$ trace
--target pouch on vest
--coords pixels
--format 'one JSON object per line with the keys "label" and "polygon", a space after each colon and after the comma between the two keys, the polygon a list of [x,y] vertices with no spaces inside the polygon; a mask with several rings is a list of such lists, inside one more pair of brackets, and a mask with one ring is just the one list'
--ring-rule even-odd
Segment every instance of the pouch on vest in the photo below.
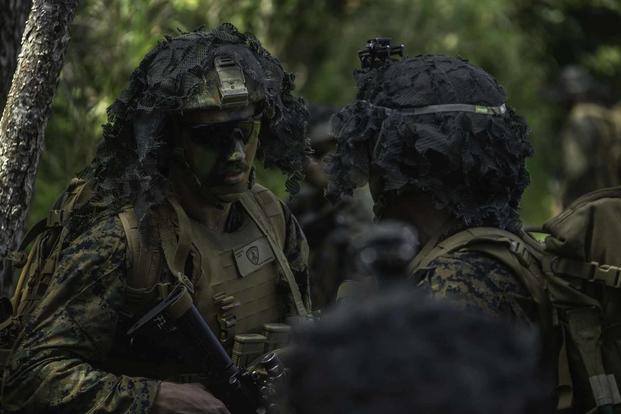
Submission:
{"label": "pouch on vest", "polygon": [[[119,213],[128,241],[128,291],[135,295],[135,305],[127,312],[139,316],[139,309],[146,303],[155,303],[165,297],[175,285],[174,280],[170,283],[159,280],[159,273],[164,265],[176,279],[180,274],[183,280],[176,281],[185,285],[190,290],[194,290],[190,278],[185,276],[186,265],[191,252],[191,223],[183,209],[174,198],[169,198],[169,202],[174,211],[177,224],[176,228],[170,220],[160,220],[159,225],[159,239],[154,246],[147,246],[140,236],[136,217],[131,206]],[[245,276],[259,266],[271,261],[276,262],[287,283],[296,314],[300,316],[307,316],[308,312],[296,281],[283,251],[286,235],[286,225],[283,213],[278,200],[264,187],[255,184],[252,190],[245,193],[239,201],[249,217],[265,237],[248,244],[234,254],[241,257],[236,264],[241,275]],[[224,344],[233,339],[235,322],[229,313],[219,311],[217,318],[220,328],[220,339]],[[225,308],[236,299],[225,294],[221,298],[217,293],[213,300]],[[200,263],[194,263],[192,268],[196,270],[200,269]]]}

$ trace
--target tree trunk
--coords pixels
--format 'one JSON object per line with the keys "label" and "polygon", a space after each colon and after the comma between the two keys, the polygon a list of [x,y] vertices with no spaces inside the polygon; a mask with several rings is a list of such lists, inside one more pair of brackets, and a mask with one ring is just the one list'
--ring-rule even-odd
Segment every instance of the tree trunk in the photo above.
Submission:
{"label": "tree trunk", "polygon": [[11,82],[16,66],[24,27],[32,4],[32,0],[4,0],[2,8],[0,10],[0,113],[4,107]]}
{"label": "tree trunk", "polygon": [[[62,67],[64,53],[68,44],[70,25],[80,0],[33,0],[32,9],[25,27],[17,67],[0,122],[0,258],[4,258],[19,243],[17,239],[23,228],[32,196],[33,185],[41,152],[43,148],[45,128],[53,97]],[[2,275],[9,273],[2,270]]]}

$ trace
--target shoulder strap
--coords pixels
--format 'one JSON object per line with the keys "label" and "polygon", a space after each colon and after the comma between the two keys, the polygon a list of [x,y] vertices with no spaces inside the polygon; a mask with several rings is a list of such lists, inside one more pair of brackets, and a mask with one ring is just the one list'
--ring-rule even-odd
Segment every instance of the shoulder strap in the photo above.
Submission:
{"label": "shoulder strap", "polygon": [[270,190],[256,183],[251,190],[254,197],[263,212],[263,215],[267,218],[271,225],[269,230],[273,232],[276,239],[282,248],[284,248],[286,237],[286,223],[280,201]]}
{"label": "shoulder strap", "polygon": [[159,267],[160,251],[157,249],[157,245],[147,245],[143,237],[141,237],[135,212],[133,207],[127,207],[118,214],[124,230],[128,244],[127,259],[128,268],[127,281],[128,286],[132,288],[139,289],[150,288],[156,283],[159,275]]}
{"label": "shoulder strap", "polygon": [[440,227],[440,228],[422,248],[412,261],[408,267],[408,274],[411,276],[418,270],[426,266],[437,257],[441,254],[435,250],[442,237],[450,228],[452,224],[451,220],[446,220]]}
{"label": "shoulder strap", "polygon": [[176,215],[179,230],[176,232],[173,225],[170,221],[160,222],[157,227],[158,235],[147,241],[141,236],[137,219],[133,207],[128,207],[122,210],[119,214],[126,236],[128,244],[128,277],[127,282],[129,287],[138,300],[140,295],[151,295],[157,287],[160,297],[165,297],[173,287],[170,283],[165,283],[160,281],[161,262],[162,254],[169,269],[174,278],[192,292],[192,284],[184,273],[186,261],[191,249],[191,235],[190,221],[177,200],[170,198],[168,200]]}
{"label": "shoulder strap", "polygon": [[47,229],[46,224],[47,219],[41,219],[27,232],[18,249],[14,252],[10,252],[7,258],[12,261],[14,266],[22,269],[19,273],[19,275],[14,292],[11,298],[12,309],[16,310],[20,301],[26,280],[27,269],[26,268],[29,261],[33,260],[34,250],[27,254],[26,251],[27,246],[31,243],[42,233]]}
{"label": "shoulder strap", "polygon": [[[506,248],[521,260],[528,261],[528,253],[532,253],[533,247],[528,244],[519,236],[504,230],[498,228],[488,227],[476,227],[463,230],[441,241],[433,240],[427,243],[413,262],[415,266],[410,270],[415,271],[425,267],[437,258],[457,250],[464,248],[472,249],[473,246],[485,243],[498,244]],[[475,250],[483,251],[480,248]]]}
{"label": "shoulder strap", "polygon": [[174,276],[178,277],[185,273],[185,265],[191,250],[192,245],[191,228],[191,221],[177,200],[170,196],[168,200],[174,211],[177,219],[178,231],[176,236],[171,225],[163,225],[172,223],[161,223],[162,233],[162,245],[167,264]]}
{"label": "shoulder strap", "polygon": [[[259,202],[255,198],[253,192],[246,192],[241,197],[240,202],[248,214],[260,230],[266,237],[280,267],[283,272],[289,286],[296,309],[299,316],[308,316],[308,312],[303,302],[301,293],[287,259],[283,251],[284,245],[284,230],[281,243],[277,240],[274,226],[271,225],[270,220],[266,217],[267,213],[259,206]],[[282,208],[278,206],[281,210],[280,214],[282,215]]]}
{"label": "shoulder strap", "polygon": [[[68,232],[64,226],[68,218],[74,210],[83,206],[91,199],[93,195],[91,185],[83,179],[73,178],[66,190],[54,204],[53,208],[48,212],[48,216],[35,224],[25,235],[17,251],[11,253],[10,255],[17,265],[22,267],[11,301],[15,314],[24,313],[27,305],[31,301],[30,292],[37,291],[45,275],[51,275],[55,269],[60,251]],[[40,236],[48,229],[58,229],[54,237],[47,239],[44,244],[50,244],[50,250],[44,249]],[[35,239],[37,244],[27,256],[25,250]],[[31,276],[35,273],[39,275],[35,285]],[[39,261],[36,269],[31,269],[35,260]]]}

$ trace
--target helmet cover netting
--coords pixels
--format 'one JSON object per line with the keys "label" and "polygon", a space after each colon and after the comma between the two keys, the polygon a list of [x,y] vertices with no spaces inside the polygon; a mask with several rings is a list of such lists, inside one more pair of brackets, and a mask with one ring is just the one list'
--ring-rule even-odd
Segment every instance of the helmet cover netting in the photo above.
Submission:
{"label": "helmet cover netting", "polygon": [[422,192],[431,194],[434,206],[439,209],[445,209],[467,226],[488,225],[514,230],[520,227],[518,212],[520,198],[529,181],[524,160],[534,152],[527,138],[528,126],[510,107],[502,117],[466,112],[450,112],[414,115],[398,110],[441,104],[468,104],[490,106],[499,106],[505,102],[506,96],[502,88],[492,76],[464,60],[445,56],[426,55],[386,64],[378,68],[357,70],[354,74],[359,90],[356,102],[346,107],[333,117],[332,126],[337,142],[337,150],[330,163],[329,170],[332,179],[327,194],[333,200],[352,193],[353,189],[368,182],[370,170],[377,171],[383,181],[383,193],[376,203],[379,211],[393,197],[410,192]]}
{"label": "helmet cover netting", "polygon": [[278,167],[289,176],[290,181],[295,182],[300,179],[309,145],[305,137],[305,130],[308,114],[304,101],[292,95],[294,76],[283,69],[279,61],[270,55],[253,35],[240,33],[233,25],[226,23],[210,31],[197,30],[172,38],[168,37],[147,54],[130,78],[129,86],[108,109],[108,123],[104,125],[104,138],[91,165],[81,175],[95,182],[95,192],[104,198],[100,203],[114,210],[132,202],[141,223],[151,208],[162,203],[169,189],[169,183],[165,173],[173,152],[169,129],[171,116],[182,114],[186,104],[202,90],[208,72],[214,68],[214,58],[225,53],[242,68],[249,93],[249,102],[260,105],[263,112],[260,145],[256,155],[269,167]]}

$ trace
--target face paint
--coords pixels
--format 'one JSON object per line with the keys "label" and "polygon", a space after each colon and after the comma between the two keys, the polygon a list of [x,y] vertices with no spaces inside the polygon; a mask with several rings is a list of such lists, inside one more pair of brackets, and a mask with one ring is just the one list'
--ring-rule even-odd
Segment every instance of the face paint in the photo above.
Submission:
{"label": "face paint", "polygon": [[249,176],[256,152],[260,127],[260,120],[249,119],[251,120],[236,121],[211,124],[196,124],[183,126],[184,144],[184,152],[186,160],[203,193],[207,196],[214,196],[222,201],[230,202],[236,200],[248,187]]}

